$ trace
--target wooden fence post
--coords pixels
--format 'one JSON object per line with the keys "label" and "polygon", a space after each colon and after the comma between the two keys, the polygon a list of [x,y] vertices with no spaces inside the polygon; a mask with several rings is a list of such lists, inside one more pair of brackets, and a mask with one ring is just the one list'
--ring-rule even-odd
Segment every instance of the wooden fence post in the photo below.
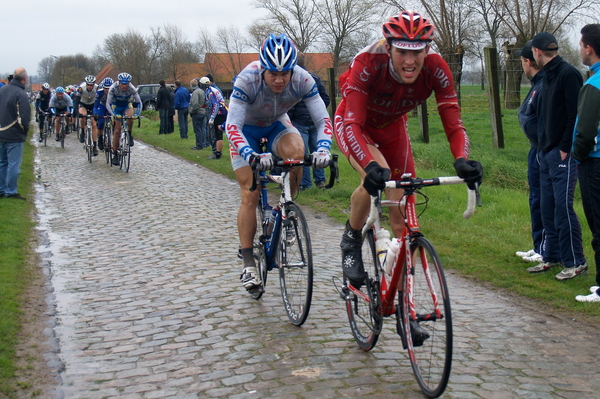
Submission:
{"label": "wooden fence post", "polygon": [[488,81],[488,85],[490,117],[492,132],[493,147],[496,149],[505,147],[504,142],[500,96],[500,89],[498,71],[498,57],[496,48],[486,47],[484,51],[486,70]]}

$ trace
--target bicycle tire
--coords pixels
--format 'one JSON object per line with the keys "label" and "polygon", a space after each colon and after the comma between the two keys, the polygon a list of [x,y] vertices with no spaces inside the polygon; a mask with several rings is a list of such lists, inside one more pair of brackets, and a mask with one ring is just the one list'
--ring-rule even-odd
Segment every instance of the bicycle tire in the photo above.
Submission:
{"label": "bicycle tire", "polygon": [[66,129],[65,125],[61,125],[60,134],[60,140],[61,148],[64,148],[64,144],[66,133]]}
{"label": "bicycle tire", "polygon": [[49,129],[48,118],[50,117],[46,116],[44,121],[43,128],[44,133],[43,134],[43,140],[44,146],[47,146],[48,129]]}
{"label": "bicycle tire", "polygon": [[[447,386],[451,370],[453,346],[452,319],[449,295],[445,277],[439,257],[434,246],[423,236],[415,238],[411,245],[411,250],[413,262],[413,272],[408,277],[406,264],[403,271],[403,289],[399,296],[402,301],[401,324],[403,340],[406,344],[411,365],[416,379],[423,393],[430,398],[437,398],[444,392]],[[418,323],[418,327],[427,334],[427,339],[423,335],[417,336],[410,324],[411,320]],[[410,311],[411,296],[414,309],[414,313]],[[412,290],[407,287],[412,286]]]}
{"label": "bicycle tire", "polygon": [[263,220],[263,215],[262,202],[259,193],[259,199],[256,214],[256,219],[257,227],[254,242],[254,251],[253,255],[255,259],[257,271],[261,280],[261,286],[254,290],[248,291],[250,293],[251,297],[257,300],[260,299],[265,291],[264,289],[267,278],[267,270],[265,250],[264,245],[261,241],[261,237],[264,233],[262,224]]}
{"label": "bicycle tire", "polygon": [[279,240],[277,254],[277,264],[279,269],[280,287],[285,310],[291,323],[296,326],[300,326],[307,320],[312,300],[313,276],[313,266],[312,249],[308,225],[304,214],[296,204],[291,202],[284,205],[286,218],[282,223],[279,233]]}
{"label": "bicycle tire", "polygon": [[[111,164],[112,158],[112,134],[110,126],[106,126],[103,130],[103,142],[106,161],[107,164]],[[110,125],[108,121],[104,122],[108,125]]]}
{"label": "bicycle tire", "polygon": [[92,163],[93,155],[93,149],[92,136],[91,129],[87,127],[85,129],[85,142],[87,157],[89,163]]}
{"label": "bicycle tire", "polygon": [[[372,229],[365,234],[362,245],[362,256],[364,268],[368,277],[361,291],[364,297],[351,292],[346,288],[347,297],[346,302],[346,309],[349,322],[352,333],[359,347],[364,351],[368,351],[375,347],[379,337],[381,330],[383,319],[379,312],[379,299],[378,295],[379,279],[379,266]],[[344,287],[347,283],[346,278],[344,275]]]}

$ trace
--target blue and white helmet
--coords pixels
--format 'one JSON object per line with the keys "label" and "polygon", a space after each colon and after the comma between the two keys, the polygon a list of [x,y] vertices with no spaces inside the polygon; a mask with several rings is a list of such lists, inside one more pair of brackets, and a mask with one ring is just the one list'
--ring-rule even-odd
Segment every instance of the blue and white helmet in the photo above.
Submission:
{"label": "blue and white helmet", "polygon": [[263,68],[273,71],[286,71],[291,70],[297,65],[297,51],[294,44],[292,42],[285,34],[278,35],[270,34],[261,47],[259,54],[260,54],[260,61]]}
{"label": "blue and white helmet", "polygon": [[55,89],[55,93],[65,93],[65,89],[61,86],[60,86]]}
{"label": "blue and white helmet", "polygon": [[114,83],[112,78],[108,77],[106,77],[102,82],[102,87],[105,88],[110,88],[113,84]]}
{"label": "blue and white helmet", "polygon": [[127,84],[131,82],[132,77],[129,73],[125,72],[121,72],[123,73],[119,73],[117,77],[119,82],[122,84]]}

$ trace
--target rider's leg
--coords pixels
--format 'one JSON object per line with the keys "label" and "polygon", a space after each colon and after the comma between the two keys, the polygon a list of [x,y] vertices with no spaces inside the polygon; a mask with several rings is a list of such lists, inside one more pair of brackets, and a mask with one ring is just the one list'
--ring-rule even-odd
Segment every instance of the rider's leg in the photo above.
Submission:
{"label": "rider's leg", "polygon": [[252,181],[253,174],[250,166],[244,166],[234,171],[240,187],[241,195],[241,201],[237,219],[238,232],[240,240],[241,252],[244,268],[241,278],[243,286],[247,289],[253,289],[261,283],[257,273],[255,260],[253,254],[253,242],[256,231],[257,224],[256,217],[256,211],[258,203],[258,198],[259,190],[253,192],[249,191]]}

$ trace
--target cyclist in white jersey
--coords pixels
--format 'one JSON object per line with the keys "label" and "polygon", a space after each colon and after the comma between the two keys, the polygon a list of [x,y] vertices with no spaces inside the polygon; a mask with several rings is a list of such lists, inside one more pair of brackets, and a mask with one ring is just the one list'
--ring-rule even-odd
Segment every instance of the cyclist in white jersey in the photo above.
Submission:
{"label": "cyclist in white jersey", "polygon": [[[226,126],[227,137],[231,145],[230,150],[232,165],[241,190],[241,201],[237,221],[244,267],[241,277],[243,286],[248,290],[253,290],[262,283],[257,273],[253,252],[253,240],[256,229],[256,209],[258,201],[258,191],[249,192],[252,180],[252,171],[249,164],[256,162],[260,170],[270,170],[274,167],[273,154],[284,159],[304,160],[304,145],[303,140],[297,129],[291,123],[287,113],[297,102],[304,100],[318,132],[318,148],[311,156],[314,168],[323,168],[329,165],[332,129],[331,121],[314,80],[308,72],[296,65],[297,53],[295,46],[286,35],[275,35],[271,34],[262,45],[260,51],[260,61],[251,62],[236,78],[230,102]],[[292,183],[292,190],[296,193],[302,174],[302,167],[294,169],[296,176]],[[259,142],[261,138],[268,138],[267,152],[259,154]]]}
{"label": "cyclist in white jersey", "polygon": [[[111,116],[119,116],[138,117],[141,111],[141,99],[136,89],[131,82],[132,76],[126,72],[122,72],[118,74],[118,79],[110,88],[108,92],[106,106],[107,110]],[[121,130],[121,120],[117,118],[114,125],[113,146],[114,150],[113,155],[113,165],[119,165],[119,157],[117,151]],[[133,120],[129,119],[128,122],[130,146],[135,145],[132,134],[133,124]],[[131,104],[135,104],[136,108],[135,114]]]}
{"label": "cyclist in white jersey", "polygon": [[[79,103],[79,115],[93,115],[93,111],[95,98],[98,87],[96,83],[96,77],[93,75],[89,75],[85,77],[85,82],[80,85],[78,90],[80,98]],[[92,122],[93,155],[98,156],[97,140],[98,142],[98,130],[95,122]],[[84,143],[85,139],[84,121],[81,125],[81,130],[79,133],[79,139],[81,143]]]}

